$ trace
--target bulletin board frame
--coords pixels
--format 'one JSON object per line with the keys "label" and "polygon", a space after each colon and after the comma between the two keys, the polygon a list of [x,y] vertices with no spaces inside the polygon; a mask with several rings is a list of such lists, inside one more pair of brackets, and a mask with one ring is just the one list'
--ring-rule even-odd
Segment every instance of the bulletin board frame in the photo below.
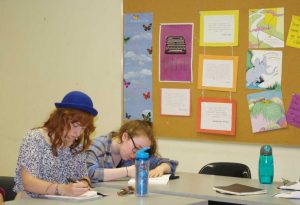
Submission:
{"label": "bulletin board frame", "polygon": [[[153,13],[153,48],[152,52],[153,66],[153,92],[152,96],[153,104],[153,124],[155,133],[158,138],[162,138],[184,140],[209,141],[214,141],[236,143],[264,144],[266,143],[275,145],[300,146],[300,129],[291,125],[284,129],[280,129],[271,131],[256,133],[252,133],[249,110],[248,112],[247,94],[255,93],[260,91],[246,89],[245,73],[246,71],[246,58],[248,47],[248,37],[249,9],[270,8],[284,7],[284,28],[285,44],[291,20],[293,15],[300,16],[300,7],[294,6],[299,4],[298,0],[288,0],[284,1],[280,0],[267,1],[255,0],[250,1],[230,0],[225,1],[213,0],[191,0],[187,1],[175,0],[123,0],[123,13],[138,13],[149,12]],[[193,82],[187,83],[165,82],[159,82],[159,32],[160,24],[167,23],[194,23],[193,60],[192,66],[193,72]],[[237,46],[229,47],[205,47],[199,46],[200,21],[199,14],[200,11],[212,11],[215,10],[239,10],[239,41]],[[237,89],[235,93],[229,92],[197,89],[199,57],[200,54],[217,55],[229,56],[227,55],[239,56],[237,80]],[[197,107],[198,99],[202,97],[209,98],[231,98],[235,100],[237,108],[236,113],[236,134],[233,136],[209,133],[201,133],[197,132]],[[290,47],[285,45],[284,48],[276,48],[272,50],[281,50],[283,53],[282,76],[282,92],[285,111],[287,112],[293,93],[300,94],[300,86],[299,81],[300,77],[299,66],[300,49]],[[187,88],[191,89],[191,116],[160,116],[160,92],[161,88]]]}

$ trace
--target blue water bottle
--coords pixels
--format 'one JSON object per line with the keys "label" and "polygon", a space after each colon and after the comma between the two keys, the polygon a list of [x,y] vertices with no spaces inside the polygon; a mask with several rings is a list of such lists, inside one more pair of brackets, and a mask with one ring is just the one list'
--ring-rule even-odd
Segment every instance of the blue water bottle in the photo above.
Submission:
{"label": "blue water bottle", "polygon": [[263,145],[260,150],[259,165],[259,180],[261,184],[270,184],[273,182],[274,170],[274,166],[272,153],[272,149],[270,145]]}
{"label": "blue water bottle", "polygon": [[136,182],[135,186],[136,192],[136,196],[146,196],[148,193],[148,183],[149,165],[149,153],[146,151],[150,149],[149,147],[144,147],[146,148],[143,148],[136,153],[135,165],[136,169]]}

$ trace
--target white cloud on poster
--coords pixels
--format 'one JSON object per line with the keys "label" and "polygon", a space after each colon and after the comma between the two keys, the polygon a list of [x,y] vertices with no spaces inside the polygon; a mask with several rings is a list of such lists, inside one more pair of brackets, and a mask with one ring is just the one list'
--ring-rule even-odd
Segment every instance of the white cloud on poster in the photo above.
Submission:
{"label": "white cloud on poster", "polygon": [[148,62],[152,62],[152,58],[144,54],[138,55],[134,52],[133,51],[129,51],[125,53],[124,58],[127,58],[125,59],[130,60],[136,62],[140,65],[143,65]]}
{"label": "white cloud on poster", "polygon": [[141,33],[136,35],[135,35],[130,39],[133,40],[151,40],[152,38],[152,33]]}
{"label": "white cloud on poster", "polygon": [[125,74],[124,75],[125,79],[144,78],[142,77],[151,76],[152,74],[151,70],[147,69],[142,69],[142,70],[135,72],[137,71],[132,71],[128,72]]}

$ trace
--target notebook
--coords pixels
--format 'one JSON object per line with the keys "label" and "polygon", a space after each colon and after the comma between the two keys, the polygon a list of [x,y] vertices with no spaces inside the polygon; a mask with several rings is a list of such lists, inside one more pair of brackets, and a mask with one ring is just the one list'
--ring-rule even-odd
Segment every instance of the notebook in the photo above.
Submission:
{"label": "notebook", "polygon": [[249,195],[266,194],[267,192],[267,191],[263,189],[258,188],[245,185],[239,184],[231,184],[233,185],[223,186],[217,186],[213,187],[213,191],[214,190],[221,193],[236,195]]}
{"label": "notebook", "polygon": [[[150,178],[148,180],[149,185],[150,184],[158,184],[163,185],[168,183],[170,176],[170,174],[166,174],[160,177]],[[135,179],[133,178],[131,178],[128,182],[129,185],[135,185]]]}
{"label": "notebook", "polygon": [[83,194],[79,196],[69,196],[53,195],[45,195],[46,198],[51,199],[57,199],[68,200],[79,201],[93,199],[102,197],[102,196],[97,194],[97,191],[90,190]]}

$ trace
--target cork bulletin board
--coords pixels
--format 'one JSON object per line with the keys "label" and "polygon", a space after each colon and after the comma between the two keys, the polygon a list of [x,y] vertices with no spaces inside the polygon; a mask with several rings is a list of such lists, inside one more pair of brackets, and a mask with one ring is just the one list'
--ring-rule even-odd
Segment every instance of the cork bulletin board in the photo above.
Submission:
{"label": "cork bulletin board", "polygon": [[[272,8],[284,7],[284,30],[285,42],[287,36],[291,20],[293,15],[300,16],[300,8],[298,0],[275,0],[271,1],[265,0],[227,0],[225,1],[215,0],[123,0],[123,13],[139,13],[148,12],[153,14],[153,40],[152,56],[153,64],[152,70],[153,82],[153,91],[152,95],[153,105],[153,120],[155,132],[158,137],[185,140],[201,140],[246,143],[264,143],[294,146],[300,146],[300,128],[288,125],[287,128],[270,131],[256,133],[252,133],[249,110],[248,109],[247,94],[256,93],[258,90],[250,90],[246,88],[245,70],[246,66],[247,53],[249,42],[248,37],[249,9]],[[204,53],[204,47],[199,46],[200,21],[199,14],[200,11],[211,11],[214,10],[239,10],[239,34],[238,46],[228,47],[205,47],[205,53],[212,55],[230,55],[239,56],[236,92],[231,92],[231,98],[236,101],[236,132],[234,136],[197,132],[197,122],[198,100],[202,95],[206,98],[229,98],[230,92],[207,90],[203,91],[197,88],[198,74],[199,55]],[[193,48],[193,60],[192,64],[193,74],[193,82],[189,83],[163,82],[159,82],[159,31],[160,25],[166,23],[194,23]],[[281,88],[285,111],[287,112],[293,93],[300,94],[300,49],[286,46],[282,48],[272,48],[272,50],[278,50],[282,51],[282,86]],[[191,116],[164,116],[160,114],[160,92],[161,88],[186,88],[191,89]]]}

